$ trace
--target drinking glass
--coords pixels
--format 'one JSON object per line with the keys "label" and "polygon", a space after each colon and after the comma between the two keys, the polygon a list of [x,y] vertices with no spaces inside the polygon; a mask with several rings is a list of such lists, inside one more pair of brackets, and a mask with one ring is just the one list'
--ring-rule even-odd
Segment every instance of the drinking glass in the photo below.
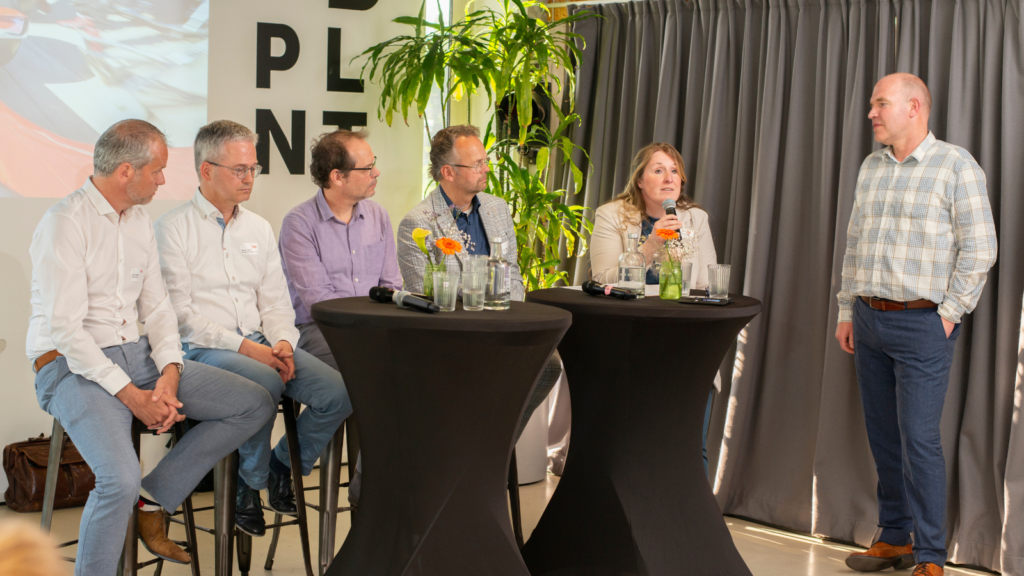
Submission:
{"label": "drinking glass", "polygon": [[726,264],[708,264],[709,291],[711,298],[728,298],[728,291],[730,276],[730,265]]}
{"label": "drinking glass", "polygon": [[462,289],[463,309],[467,311],[483,311],[487,276],[487,256],[481,255],[471,255],[463,258]]}
{"label": "drinking glass", "polygon": [[681,296],[689,296],[691,285],[693,262],[691,261],[685,261],[680,263],[681,283]]}
{"label": "drinking glass", "polygon": [[451,312],[455,310],[457,298],[459,281],[458,273],[454,271],[433,272],[433,297],[434,303],[438,305],[442,312]]}

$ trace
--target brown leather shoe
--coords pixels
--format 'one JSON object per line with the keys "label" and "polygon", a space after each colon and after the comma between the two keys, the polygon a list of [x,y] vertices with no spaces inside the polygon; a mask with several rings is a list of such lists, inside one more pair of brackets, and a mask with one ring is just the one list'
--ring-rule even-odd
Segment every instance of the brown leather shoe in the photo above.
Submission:
{"label": "brown leather shoe", "polygon": [[925,562],[917,565],[912,575],[913,576],[944,576],[944,568],[933,563]]}
{"label": "brown leather shoe", "polygon": [[166,512],[162,510],[151,512],[147,512],[140,509],[138,513],[138,532],[141,540],[146,549],[155,556],[174,563],[187,564],[191,563],[191,556],[167,537],[165,519]]}
{"label": "brown leather shoe", "polygon": [[882,542],[877,542],[868,550],[851,554],[846,560],[846,565],[853,570],[864,572],[880,571],[891,567],[897,570],[902,570],[914,566],[914,557],[912,551],[912,545],[900,546],[895,546]]}

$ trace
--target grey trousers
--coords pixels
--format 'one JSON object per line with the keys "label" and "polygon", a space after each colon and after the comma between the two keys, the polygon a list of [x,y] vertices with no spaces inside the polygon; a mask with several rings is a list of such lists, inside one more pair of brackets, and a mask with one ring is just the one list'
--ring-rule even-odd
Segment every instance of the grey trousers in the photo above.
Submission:
{"label": "grey trousers", "polygon": [[[560,356],[556,350],[548,360],[530,399],[514,438],[517,442],[535,410],[546,398],[562,374],[562,368]],[[334,369],[338,370],[337,363],[316,323],[315,322],[297,326],[300,332],[299,348],[316,357]]]}
{"label": "grey trousers", "polygon": [[[77,576],[114,575],[122,549],[130,513],[137,502],[141,485],[165,510],[174,511],[214,465],[249,438],[276,414],[276,406],[263,388],[241,377],[219,369],[187,361],[179,384],[178,399],[185,405],[178,411],[202,423],[187,433],[153,471],[143,479],[130,435],[133,414],[122,402],[95,383],[70,372],[65,357],[59,357],[36,374],[35,386],[39,405],[61,423],[94,473],[97,482],[82,512],[75,570]],[[143,337],[138,342],[105,348],[103,353],[130,376],[134,385],[144,390],[153,390],[159,376],[147,338]]]}

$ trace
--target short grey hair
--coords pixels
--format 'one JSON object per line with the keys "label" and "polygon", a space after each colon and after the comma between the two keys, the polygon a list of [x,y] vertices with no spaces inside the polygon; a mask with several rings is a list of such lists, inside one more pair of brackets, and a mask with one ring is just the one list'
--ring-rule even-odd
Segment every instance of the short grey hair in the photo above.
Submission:
{"label": "short grey hair", "polygon": [[154,141],[167,145],[166,135],[154,125],[144,120],[134,119],[126,119],[113,124],[103,133],[95,144],[93,157],[94,175],[103,177],[112,175],[121,164],[128,163],[133,169],[139,170],[153,161],[152,145]]}
{"label": "short grey hair", "polygon": [[454,147],[458,138],[471,136],[480,139],[480,133],[477,127],[470,125],[456,125],[442,129],[435,134],[431,141],[431,147],[429,155],[431,165],[430,169],[433,180],[438,181],[442,180],[441,169],[444,165],[451,165],[456,161]]}
{"label": "short grey hair", "polygon": [[194,144],[194,155],[196,172],[200,174],[201,165],[205,162],[213,162],[221,153],[224,145],[236,141],[249,141],[255,146],[258,142],[258,135],[244,125],[228,120],[217,120],[202,127],[197,134]]}

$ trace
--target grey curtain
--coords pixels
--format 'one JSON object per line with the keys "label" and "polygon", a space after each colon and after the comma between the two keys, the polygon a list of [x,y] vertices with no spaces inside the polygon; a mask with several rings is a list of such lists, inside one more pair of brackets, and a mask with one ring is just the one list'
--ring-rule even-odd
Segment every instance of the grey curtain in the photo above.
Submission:
{"label": "grey curtain", "polygon": [[[1022,317],[1016,312],[1024,291],[1024,239],[1015,224],[1024,218],[1020,164],[1024,154],[1024,74],[1019,7],[1010,1],[836,0],[640,0],[584,7],[603,16],[576,25],[586,44],[577,84],[577,110],[584,120],[572,138],[590,153],[593,172],[571,200],[596,209],[623,189],[633,154],[652,140],[677,145],[686,163],[687,192],[707,209],[719,258],[732,265],[732,290],[762,299],[765,311],[744,330],[723,374],[733,374],[715,403],[708,455],[717,460],[715,488],[723,512],[868,546],[876,535],[875,473],[865,434],[852,357],[840,351],[834,336],[842,258],[857,172],[864,157],[876,148],[865,113],[874,83],[885,74],[905,70],[922,76],[934,93],[931,127],[939,138],[967,147],[986,171],[1002,251],[977,309],[964,323],[947,397],[942,430],[949,480],[950,560],[1024,575],[1024,425],[1019,391],[1015,417],[1014,384],[1020,370],[1018,340]],[[588,277],[589,263],[581,257],[569,274],[578,284]]]}

